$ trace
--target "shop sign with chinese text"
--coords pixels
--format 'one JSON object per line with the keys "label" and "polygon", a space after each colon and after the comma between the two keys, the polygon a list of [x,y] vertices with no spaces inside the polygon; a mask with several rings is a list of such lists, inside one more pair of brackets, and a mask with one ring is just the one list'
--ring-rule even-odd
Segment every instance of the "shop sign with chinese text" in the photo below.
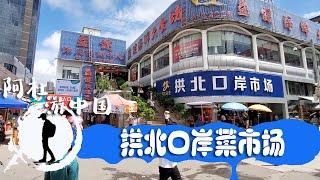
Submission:
{"label": "shop sign with chinese text", "polygon": [[59,54],[59,58],[65,60],[75,60],[89,62],[99,62],[104,63],[125,65],[126,42],[124,41],[114,39],[95,36],[84,34],[66,31],[62,31],[61,34],[60,49]]}
{"label": "shop sign with chinese text", "polygon": [[56,94],[60,94],[74,96],[80,96],[81,86],[80,80],[70,80],[58,79],[56,82]]}
{"label": "shop sign with chinese text", "polygon": [[170,78],[159,81],[156,82],[156,87],[158,92],[166,93],[173,97],[203,96],[246,96],[271,97],[284,98],[283,83],[281,76],[257,73],[241,71],[206,71],[204,72],[199,72],[183,74],[170,77]]}
{"label": "shop sign with chinese text", "polygon": [[82,93],[81,91],[83,99],[87,101],[93,101],[95,85],[96,78],[95,69],[93,66],[89,65],[84,65],[82,69]]}
{"label": "shop sign with chinese text", "polygon": [[274,6],[272,3],[259,0],[236,0],[232,1],[228,0],[177,0],[169,6],[167,10],[160,15],[129,47],[127,50],[127,54],[128,64],[158,43],[162,41],[174,32],[179,32],[189,27],[194,27],[203,24],[204,22],[225,21],[238,22],[259,28],[289,37],[294,37],[297,39],[304,41],[313,39],[315,43],[320,44],[320,40],[318,32],[320,29],[320,25],[316,23],[285,11]]}

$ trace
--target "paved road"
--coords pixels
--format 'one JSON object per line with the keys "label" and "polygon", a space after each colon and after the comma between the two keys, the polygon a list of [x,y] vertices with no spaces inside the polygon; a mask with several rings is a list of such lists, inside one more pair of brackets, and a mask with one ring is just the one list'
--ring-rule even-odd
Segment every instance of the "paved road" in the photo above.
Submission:
{"label": "paved road", "polygon": [[[89,160],[79,159],[80,165],[80,179],[83,180],[129,180],[158,180],[158,159],[149,164],[137,159],[132,159],[124,161],[116,165],[110,165],[101,160],[93,159]],[[275,180],[313,180],[320,179],[320,156],[312,162],[303,166],[272,166],[250,159],[243,162],[239,165],[237,169],[240,180],[262,180],[266,179]],[[231,170],[228,165],[221,163],[209,164],[192,161],[187,161],[189,162],[180,163],[179,168],[184,179],[193,180],[204,180],[206,179],[225,180],[229,179]],[[43,173],[36,171],[31,162],[29,165],[19,162],[19,165],[13,166],[5,175],[1,170],[0,174],[0,179],[11,180],[43,180]],[[0,148],[0,160],[6,165],[11,157],[12,156],[7,149],[7,146],[2,145]],[[4,166],[0,165],[0,169],[2,169]]]}

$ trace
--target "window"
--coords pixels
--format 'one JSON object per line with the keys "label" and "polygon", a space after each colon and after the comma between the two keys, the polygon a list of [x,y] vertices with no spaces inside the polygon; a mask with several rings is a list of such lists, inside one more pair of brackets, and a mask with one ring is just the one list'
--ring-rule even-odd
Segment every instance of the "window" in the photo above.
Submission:
{"label": "window", "polygon": [[313,96],[314,90],[314,85],[312,84],[297,82],[287,81],[288,91],[289,91],[288,93],[289,95],[304,96]]}
{"label": "window", "polygon": [[79,78],[79,72],[80,74],[79,70],[80,72],[79,68],[75,67],[63,67],[62,76],[63,79],[71,79],[78,80]]}
{"label": "window", "polygon": [[173,63],[176,63],[183,59],[184,59],[197,56],[201,56],[202,54],[202,35],[199,33],[195,34],[193,34],[185,36],[177,40],[173,43]]}
{"label": "window", "polygon": [[17,67],[11,64],[5,63],[4,62],[4,67],[15,75],[16,75],[17,71]]}
{"label": "window", "polygon": [[140,63],[140,68],[141,76],[139,77],[144,77],[150,74],[151,74],[151,58],[149,58],[145,60]]}
{"label": "window", "polygon": [[281,62],[279,46],[279,44],[274,42],[262,39],[257,39],[258,54],[259,60],[266,61],[270,62],[279,63]]}
{"label": "window", "polygon": [[220,54],[233,54],[246,57],[252,57],[252,39],[250,36],[242,34],[238,32],[228,31],[216,31],[214,32],[208,32],[208,53],[209,55]]}
{"label": "window", "polygon": [[[311,49],[307,49],[306,51],[306,55],[307,65],[308,69],[313,69],[313,53]],[[319,55],[320,57],[319,53],[316,53],[316,59],[318,63],[319,60]]]}
{"label": "window", "polygon": [[295,46],[291,44],[284,44],[284,52],[286,65],[298,67],[302,67],[301,56],[301,50],[299,50],[295,51],[294,48]]}
{"label": "window", "polygon": [[164,68],[168,66],[169,66],[169,48],[167,47],[165,48],[159,52],[154,55],[154,71],[156,71]]}
{"label": "window", "polygon": [[136,81],[138,78],[138,65],[137,64],[133,66],[132,66],[130,70],[130,81]]}

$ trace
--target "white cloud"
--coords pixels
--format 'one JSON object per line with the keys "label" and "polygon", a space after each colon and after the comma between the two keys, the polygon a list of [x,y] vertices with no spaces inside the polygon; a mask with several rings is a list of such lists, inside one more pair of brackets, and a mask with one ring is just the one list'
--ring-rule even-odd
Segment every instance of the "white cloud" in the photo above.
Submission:
{"label": "white cloud", "polygon": [[84,14],[80,0],[47,0],[45,1],[50,7],[60,9],[68,13],[76,16],[80,16]]}
{"label": "white cloud", "polygon": [[310,19],[320,15],[320,10],[318,11],[317,11],[309,13],[303,15],[304,18]]}
{"label": "white cloud", "polygon": [[60,36],[61,36],[60,32],[56,31],[46,38],[44,39],[42,43],[40,43],[37,49],[35,57],[34,72],[34,76],[38,82],[45,83],[48,81],[52,81],[55,82],[56,76],[56,67],[57,63],[55,58],[57,57],[59,49],[60,40]]}
{"label": "white cloud", "polygon": [[42,43],[43,46],[49,48],[56,50],[58,50],[60,45],[60,41],[61,33],[57,31],[55,32],[45,39]]}
{"label": "white cloud", "polygon": [[114,2],[116,1],[108,0],[91,0],[91,4],[92,8],[102,11],[110,10],[114,10],[116,8],[117,4],[117,3]]}
{"label": "white cloud", "polygon": [[[70,29],[72,27],[91,26],[108,30],[108,32],[102,33],[102,36],[118,39],[125,40],[128,47],[133,41],[137,39],[140,34],[164,11],[176,0],[162,0],[158,1],[146,0],[128,0],[126,5],[122,6],[122,9],[118,10],[117,3],[119,2],[112,0],[91,0],[87,1],[81,0],[45,0],[44,2],[48,4],[52,8],[61,10],[68,15],[64,15],[69,19],[69,22],[75,22],[69,27],[65,27],[73,31],[79,31],[79,29]],[[55,81],[56,77],[56,65],[57,63],[55,59],[58,55],[60,40],[60,32],[54,32],[42,41],[38,43],[36,54],[34,70],[34,75],[38,81],[44,83],[48,81]]]}
{"label": "white cloud", "polygon": [[134,0],[131,6],[128,7],[118,12],[118,18],[130,21],[136,21],[145,23],[149,24],[153,22],[156,18],[170,6],[175,0],[162,0],[158,1],[146,0]]}

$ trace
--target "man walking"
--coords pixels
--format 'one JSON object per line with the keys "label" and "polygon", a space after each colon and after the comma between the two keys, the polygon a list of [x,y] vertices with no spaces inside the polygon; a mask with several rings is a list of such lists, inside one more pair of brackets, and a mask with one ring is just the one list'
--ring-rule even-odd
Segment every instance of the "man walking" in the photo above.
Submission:
{"label": "man walking", "polygon": [[[164,158],[159,158],[160,161],[159,166],[159,179],[162,180],[166,180],[170,178],[173,180],[182,180],[181,175],[176,162],[172,162]],[[170,121],[166,124],[169,125],[175,125],[178,123]]]}
{"label": "man walking", "polygon": [[2,114],[0,114],[0,125],[3,126],[5,125],[5,121]]}
{"label": "man walking", "polygon": [[55,133],[55,129],[56,129],[55,125],[50,122],[47,118],[47,116],[44,112],[43,114],[41,114],[39,118],[40,118],[45,121],[44,122],[42,132],[42,139],[43,153],[43,157],[40,161],[39,159],[39,163],[45,163],[46,161],[47,154],[48,152],[51,157],[51,160],[47,163],[52,163],[56,160],[55,159],[54,155],[49,146],[48,142],[49,138],[53,137]]}
{"label": "man walking", "polygon": [[170,121],[170,116],[171,118],[170,113],[169,111],[165,111],[164,114],[165,120],[165,124],[168,125]]}

